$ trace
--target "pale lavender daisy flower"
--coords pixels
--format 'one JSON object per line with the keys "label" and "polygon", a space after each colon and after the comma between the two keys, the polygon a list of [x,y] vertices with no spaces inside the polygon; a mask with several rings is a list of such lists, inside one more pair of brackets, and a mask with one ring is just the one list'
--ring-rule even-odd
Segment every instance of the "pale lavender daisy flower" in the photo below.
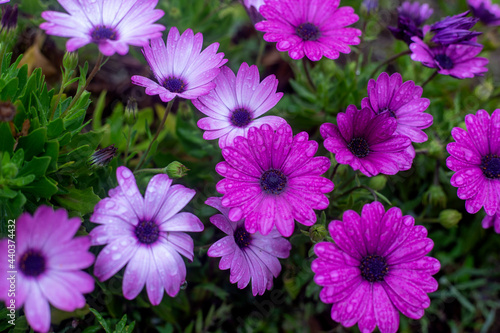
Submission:
{"label": "pale lavender daisy flower", "polygon": [[66,44],[67,51],[72,52],[85,45],[91,43],[97,44],[101,53],[107,56],[112,56],[115,52],[121,55],[128,53],[129,45],[140,46],[146,45],[149,39],[161,37],[164,25],[153,24],[165,14],[162,10],[154,9],[159,0],[97,0],[93,1],[79,0],[57,0],[69,14],[47,10],[40,15],[49,22],[41,23],[40,28],[46,30],[47,34],[70,38]]}
{"label": "pale lavender daisy flower", "polygon": [[424,66],[437,69],[438,73],[444,75],[449,75],[458,79],[471,78],[475,76],[481,76],[489,70],[485,67],[489,62],[488,58],[476,57],[481,51],[483,47],[479,46],[455,44],[447,45],[439,45],[431,47],[419,38],[413,36],[412,40],[415,42],[409,46],[412,53],[411,60],[422,62]]}
{"label": "pale lavender daisy flower", "polygon": [[478,18],[480,21],[489,26],[500,26],[500,5],[496,4],[493,4],[491,0],[468,0],[468,4],[474,16]]}
{"label": "pale lavender daisy flower", "polygon": [[258,232],[252,234],[246,231],[243,220],[233,222],[228,218],[229,208],[222,206],[221,199],[217,197],[212,197],[207,199],[205,203],[220,211],[222,214],[213,215],[210,219],[211,223],[228,235],[213,244],[208,251],[208,256],[213,257],[221,257],[219,268],[223,270],[230,269],[230,283],[237,283],[238,289],[244,289],[252,280],[252,292],[254,296],[263,294],[266,290],[270,290],[273,285],[273,278],[277,277],[281,270],[281,265],[278,258],[287,258],[291,249],[291,243],[283,237],[275,228],[267,235],[263,235]]}
{"label": "pale lavender daisy flower", "polygon": [[427,141],[427,136],[422,130],[432,125],[433,119],[432,115],[424,112],[428,107],[430,103],[429,99],[421,97],[423,90],[420,86],[416,86],[413,81],[407,81],[403,83],[401,75],[397,72],[390,76],[385,72],[380,74],[376,81],[372,79],[368,82],[368,97],[364,98],[361,103],[362,108],[368,107],[376,114],[387,113],[397,121],[397,126],[394,134],[404,135],[410,138],[414,142],[420,143]]}
{"label": "pale lavender daisy flower", "polygon": [[305,56],[313,61],[318,61],[324,56],[331,59],[337,59],[341,53],[350,53],[350,45],[358,45],[360,41],[361,30],[347,26],[358,21],[359,17],[354,12],[353,7],[338,7],[341,0],[266,0],[265,4],[260,7],[260,12],[265,19],[255,25],[256,30],[265,32],[263,39],[269,42],[277,42],[276,46],[278,50],[284,52],[288,51],[289,55],[292,59],[300,59]]}
{"label": "pale lavender daisy flower", "polygon": [[[24,304],[24,313],[29,324],[36,332],[48,332],[50,328],[51,312],[49,303],[55,308],[68,312],[72,312],[85,306],[86,302],[83,294],[92,292],[94,288],[94,278],[81,270],[90,266],[94,261],[94,255],[88,251],[91,244],[89,236],[74,237],[81,224],[81,218],[68,218],[67,212],[63,209],[54,210],[50,207],[40,205],[32,217],[28,212],[23,214],[12,224],[7,224],[7,219],[4,226],[10,230],[15,230],[15,242],[9,238],[0,241],[0,249],[4,256],[0,262],[0,297],[9,307],[15,299],[15,309],[19,310]],[[15,283],[15,295],[13,299],[9,295],[10,283]],[[7,253],[16,253],[13,262],[8,261]],[[14,280],[8,279],[13,275],[7,271],[17,271]]]}
{"label": "pale lavender daisy flower", "polygon": [[10,1],[11,0],[0,0],[0,4],[6,3]]}
{"label": "pale lavender daisy flower", "polygon": [[185,282],[186,272],[185,264],[180,254],[193,261],[193,240],[186,232],[199,232],[203,230],[203,224],[194,214],[179,211],[195,196],[195,191],[180,185],[171,185],[172,181],[166,174],[155,175],[149,182],[144,199],[139,191],[133,173],[124,166],[117,168],[117,178],[119,186],[109,191],[109,197],[102,200],[97,204],[89,221],[101,224],[90,232],[93,245],[107,245],[97,257],[93,274],[101,281],[107,280],[127,265],[123,278],[123,294],[126,299],[134,299],[141,291],[145,285],[150,302],[156,306],[162,301],[164,289],[169,296],[174,296],[179,292],[181,285]]}
{"label": "pale lavender daisy flower", "polygon": [[465,118],[466,130],[457,127],[453,128],[451,134],[456,142],[452,142],[447,145],[447,151],[452,155],[446,159],[447,167],[456,172],[450,179],[451,185],[458,188],[457,194],[460,199],[466,200],[465,206],[467,211],[472,214],[477,213],[483,206],[487,215],[495,215],[500,209],[500,109],[496,109],[491,116],[484,110],[478,110],[476,114],[468,114]]}
{"label": "pale lavender daisy flower", "polygon": [[500,234],[500,209],[496,214],[489,216],[491,215],[486,215],[482,221],[482,227],[486,229],[492,227],[494,227],[494,231],[499,234]]}
{"label": "pale lavender daisy flower", "polygon": [[381,333],[394,333],[398,331],[399,323],[399,312],[412,319],[420,319],[424,314],[424,309],[429,307],[430,300],[427,294],[437,290],[439,284],[432,276],[440,270],[440,261],[427,255],[433,247],[433,241],[427,237],[427,229],[423,226],[414,224],[414,217],[407,215],[403,217],[400,208],[394,207],[386,212],[383,205],[377,201],[363,206],[361,216],[351,210],[344,212],[342,221],[336,220],[329,223],[329,232],[335,243],[325,242],[316,244],[314,250],[318,258],[313,261],[311,268],[316,273],[314,280],[317,284],[324,287],[320,293],[320,299],[325,303],[332,303],[331,318],[349,328],[357,323],[361,332],[372,332],[378,326]]}
{"label": "pale lavender daisy flower", "polygon": [[338,163],[350,165],[355,170],[359,170],[368,177],[374,176],[380,173],[393,175],[400,171],[410,169],[415,155],[410,139],[404,135],[395,135],[397,120],[389,115],[388,111],[376,116],[370,108],[364,108],[358,111],[355,105],[350,105],[345,112],[337,114],[337,125],[325,123],[320,126],[320,133],[325,140],[324,145],[326,149],[334,154]]}
{"label": "pale lavender daisy flower", "polygon": [[216,171],[225,178],[217,183],[216,188],[222,195],[222,206],[230,208],[228,216],[233,221],[245,220],[245,229],[251,233],[259,232],[264,235],[269,234],[274,226],[284,236],[288,237],[294,232],[294,219],[300,223],[309,226],[313,225],[316,221],[316,215],[313,209],[324,209],[328,207],[329,201],[325,194],[333,190],[334,185],[329,179],[320,176],[330,168],[330,160],[323,156],[313,157],[318,148],[317,142],[308,140],[308,135],[305,131],[294,136],[291,127],[287,124],[283,124],[274,131],[269,125],[265,124],[260,127],[252,127],[248,132],[247,138],[239,136],[234,141],[234,146],[227,146],[222,149],[222,154],[226,161],[217,164]]}
{"label": "pale lavender daisy flower", "polygon": [[197,109],[209,117],[203,118],[198,121],[198,127],[206,131],[203,136],[206,140],[219,139],[219,145],[222,149],[227,145],[232,145],[235,136],[246,136],[250,126],[260,126],[265,123],[275,129],[286,122],[283,118],[275,116],[267,116],[256,119],[276,105],[284,93],[276,93],[278,82],[274,75],[269,75],[261,83],[257,66],[243,63],[240,67],[237,76],[227,67],[223,67],[214,82],[216,86],[209,94],[192,101]]}
{"label": "pale lavender daisy flower", "polygon": [[169,32],[166,45],[161,38],[151,40],[151,45],[144,46],[143,53],[157,81],[157,83],[145,77],[136,75],[131,78],[133,83],[140,86],[146,87],[146,95],[159,95],[163,102],[168,102],[177,96],[187,99],[195,99],[209,93],[215,86],[214,80],[220,72],[220,67],[227,62],[223,53],[217,53],[219,43],[213,43],[202,51],[203,37],[201,33],[194,35],[192,30],[188,29],[180,36],[177,27],[172,27]]}

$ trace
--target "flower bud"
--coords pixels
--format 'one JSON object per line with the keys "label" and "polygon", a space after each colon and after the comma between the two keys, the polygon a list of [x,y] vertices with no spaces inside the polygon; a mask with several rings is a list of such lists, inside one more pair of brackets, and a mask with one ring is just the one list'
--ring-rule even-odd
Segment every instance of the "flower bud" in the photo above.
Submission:
{"label": "flower bud", "polygon": [[317,243],[321,241],[327,236],[328,232],[327,228],[322,224],[316,224],[310,227],[309,232],[309,236],[313,243]]}
{"label": "flower bud", "polygon": [[184,165],[177,161],[174,161],[169,164],[165,169],[168,176],[173,179],[180,178],[187,175],[187,171],[189,171],[189,169],[184,166]]}
{"label": "flower bud", "polygon": [[112,145],[107,147],[96,151],[89,159],[89,162],[92,167],[102,167],[107,166],[114,157],[116,153],[117,149],[114,145]]}
{"label": "flower bud", "polygon": [[75,52],[66,52],[63,58],[63,66],[65,69],[65,70],[69,72],[69,71],[73,70],[77,67],[78,63],[78,54]]}
{"label": "flower bud", "polygon": [[378,8],[378,0],[363,0],[361,10],[362,8],[362,11],[365,15],[365,13],[369,15],[370,14]]}
{"label": "flower bud", "polygon": [[1,26],[0,30],[14,30],[17,26],[18,11],[18,7],[17,4],[13,6],[7,5],[2,6],[2,13]]}
{"label": "flower bud", "polygon": [[431,204],[429,205],[436,206],[445,207],[447,202],[447,197],[443,189],[440,185],[431,185],[428,191],[425,192],[423,198],[423,203],[426,205]]}
{"label": "flower bud", "polygon": [[459,223],[462,218],[462,214],[456,210],[454,209],[447,209],[440,212],[439,217],[439,221],[443,226],[447,228],[451,228],[455,226]]}
{"label": "flower bud", "polygon": [[379,191],[385,188],[387,181],[387,177],[383,175],[378,175],[374,177],[372,177],[370,178],[369,183],[369,187],[376,191]]}

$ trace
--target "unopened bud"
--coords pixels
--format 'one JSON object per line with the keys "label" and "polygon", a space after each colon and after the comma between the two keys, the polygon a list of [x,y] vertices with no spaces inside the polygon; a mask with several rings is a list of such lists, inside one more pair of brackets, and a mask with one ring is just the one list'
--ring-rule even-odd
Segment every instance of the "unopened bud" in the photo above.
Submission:
{"label": "unopened bud", "polygon": [[1,26],[0,30],[12,30],[16,28],[17,26],[18,11],[18,7],[17,4],[13,6],[7,5],[2,6],[2,13]]}
{"label": "unopened bud", "polygon": [[89,158],[89,162],[92,167],[102,167],[107,166],[114,157],[116,153],[117,149],[114,145],[98,150]]}
{"label": "unopened bud", "polygon": [[13,120],[16,114],[16,107],[10,102],[0,102],[0,122],[8,122]]}
{"label": "unopened bud", "polygon": [[447,228],[451,228],[455,226],[459,223],[462,218],[462,214],[456,210],[454,209],[447,209],[440,212],[439,217],[439,221],[443,226]]}
{"label": "unopened bud", "polygon": [[189,171],[189,169],[184,166],[184,165],[177,161],[174,161],[167,165],[165,169],[168,176],[173,179],[180,178],[187,175],[187,171]]}
{"label": "unopened bud", "polygon": [[73,70],[77,67],[78,63],[78,54],[75,52],[66,52],[63,58],[63,66],[65,69],[65,70],[69,72],[69,71]]}
{"label": "unopened bud", "polygon": [[385,188],[387,181],[387,177],[383,175],[378,175],[374,177],[372,177],[370,178],[369,183],[369,187],[373,189],[374,190],[379,191]]}
{"label": "unopened bud", "polygon": [[327,228],[322,224],[317,223],[309,228],[309,236],[313,243],[317,243],[321,241],[327,236],[328,232]]}
{"label": "unopened bud", "polygon": [[423,198],[423,202],[425,205],[440,206],[444,208],[446,205],[447,201],[447,197],[443,189],[440,185],[431,185],[428,191],[425,192]]}
{"label": "unopened bud", "polygon": [[362,12],[368,14],[370,14],[378,8],[378,0],[363,0],[362,5]]}

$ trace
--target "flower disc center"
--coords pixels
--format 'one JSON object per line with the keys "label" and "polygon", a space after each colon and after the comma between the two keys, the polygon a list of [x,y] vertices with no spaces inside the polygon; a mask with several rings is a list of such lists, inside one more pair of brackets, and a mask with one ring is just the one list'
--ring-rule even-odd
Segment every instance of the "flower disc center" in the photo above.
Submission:
{"label": "flower disc center", "polygon": [[313,24],[309,23],[304,23],[296,27],[296,32],[299,37],[306,41],[314,41],[318,39],[320,34],[319,31],[318,27]]}
{"label": "flower disc center", "polygon": [[494,179],[500,179],[500,157],[497,155],[489,154],[484,156],[483,156],[481,160],[481,168],[483,172],[483,173],[487,178]]}
{"label": "flower disc center", "polygon": [[251,121],[252,120],[252,116],[250,112],[247,109],[243,108],[239,108],[235,110],[234,110],[232,114],[231,113],[230,121],[234,126],[242,128],[247,126]]}
{"label": "flower disc center", "polygon": [[385,276],[388,272],[388,266],[386,260],[382,256],[374,255],[370,255],[372,256],[367,256],[363,258],[359,267],[361,271],[361,276],[369,282],[374,282],[383,281]]}
{"label": "flower disc center", "polygon": [[368,143],[364,138],[358,138],[360,137],[356,138],[353,138],[349,143],[347,146],[348,148],[355,156],[360,157],[366,157],[369,153],[370,151]]}
{"label": "flower disc center", "polygon": [[287,182],[287,178],[281,170],[270,169],[262,174],[260,181],[260,185],[264,192],[268,194],[278,194],[282,193],[285,189]]}
{"label": "flower disc center", "polygon": [[32,249],[28,249],[21,257],[19,262],[19,266],[24,275],[32,277],[36,277],[40,275],[45,272],[46,268],[46,260],[42,253],[38,250]]}
{"label": "flower disc center", "polygon": [[140,243],[147,244],[151,244],[157,241],[160,232],[159,227],[154,221],[141,221],[137,226],[136,225],[135,234]]}
{"label": "flower disc center", "polygon": [[175,77],[169,77],[164,80],[162,86],[168,90],[173,93],[181,93],[185,91],[186,89],[186,85],[183,80]]}
{"label": "flower disc center", "polygon": [[112,40],[116,40],[117,38],[117,33],[114,29],[106,27],[107,26],[95,26],[91,33],[91,38],[92,36],[93,41]]}
{"label": "flower disc center", "polygon": [[237,245],[240,249],[242,249],[249,246],[251,242],[251,234],[248,232],[246,230],[243,226],[239,226],[234,232],[234,239]]}
{"label": "flower disc center", "polygon": [[439,54],[435,56],[435,59],[438,63],[441,68],[446,69],[450,69],[454,67],[454,66],[453,62],[451,58],[444,54]]}

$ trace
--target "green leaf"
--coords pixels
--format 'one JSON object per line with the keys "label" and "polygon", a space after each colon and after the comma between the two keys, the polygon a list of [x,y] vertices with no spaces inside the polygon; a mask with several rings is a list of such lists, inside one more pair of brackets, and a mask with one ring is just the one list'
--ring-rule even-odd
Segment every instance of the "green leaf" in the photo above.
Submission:
{"label": "green leaf", "polygon": [[49,123],[47,127],[47,135],[49,139],[52,139],[58,137],[64,130],[64,123],[62,119],[61,118],[57,118]]}
{"label": "green leaf", "polygon": [[69,210],[77,211],[82,214],[85,214],[93,212],[95,205],[102,199],[95,194],[92,187],[86,188],[82,190],[73,187],[65,190],[69,192],[63,195],[58,195],[53,198],[63,207]]}
{"label": "green leaf", "polygon": [[9,152],[13,151],[14,143],[15,145],[15,140],[12,136],[12,134],[8,123],[4,122],[0,122],[0,151],[5,151]]}
{"label": "green leaf", "polygon": [[12,157],[11,159],[11,163],[14,163],[20,169],[24,161],[24,150],[22,149],[17,149],[15,153]]}
{"label": "green leaf", "polygon": [[43,157],[33,157],[33,159],[25,164],[21,169],[19,172],[18,177],[21,176],[34,174],[32,175],[39,177],[45,175],[47,169],[51,161],[51,157],[45,156]]}
{"label": "green leaf", "polygon": [[82,318],[90,312],[90,309],[88,304],[84,304],[86,305],[82,308],[76,309],[75,311],[69,312],[64,311],[56,308],[52,309],[51,314],[51,322],[58,325],[64,320],[71,318],[76,317]]}
{"label": "green leaf", "polygon": [[96,326],[91,326],[86,328],[82,333],[95,333],[99,332],[102,328],[101,326],[95,325]]}
{"label": "green leaf", "polygon": [[38,196],[45,198],[49,198],[53,195],[58,192],[57,183],[53,180],[43,176],[42,178],[38,179],[34,182],[24,187],[24,191],[29,192]]}
{"label": "green leaf", "polygon": [[23,187],[31,183],[35,180],[35,175],[29,174],[31,175],[29,175],[22,177],[18,177],[14,179],[11,179],[7,180],[7,184],[10,186],[17,187]]}
{"label": "green leaf", "polygon": [[102,126],[102,115],[105,107],[105,103],[106,99],[105,100],[106,95],[106,91],[102,91],[97,101],[94,111],[92,119],[92,127],[95,131],[96,130],[100,129]]}
{"label": "green leaf", "polygon": [[17,77],[11,79],[7,82],[3,88],[0,93],[0,97],[2,101],[13,100],[13,99],[17,92],[18,88],[19,81]]}
{"label": "green leaf", "polygon": [[98,321],[104,329],[106,333],[112,333],[112,332],[108,324],[104,319],[100,313],[96,310],[92,308],[90,308],[90,311],[94,314]]}
{"label": "green leaf", "polygon": [[59,142],[55,140],[51,140],[46,143],[45,152],[42,156],[50,157],[51,161],[48,170],[55,170],[57,167],[57,163],[59,152]]}
{"label": "green leaf", "polygon": [[43,152],[45,144],[47,140],[47,132],[46,128],[38,128],[32,132],[27,136],[22,137],[19,139],[18,148],[24,149],[25,157],[25,161],[29,161],[35,156]]}
{"label": "green leaf", "polygon": [[0,197],[11,199],[15,198],[18,194],[18,191],[11,190],[10,188],[3,186],[5,187],[0,188]]}
{"label": "green leaf", "polygon": [[127,320],[127,315],[125,314],[120,321],[116,324],[115,329],[115,333],[122,333],[124,330]]}

